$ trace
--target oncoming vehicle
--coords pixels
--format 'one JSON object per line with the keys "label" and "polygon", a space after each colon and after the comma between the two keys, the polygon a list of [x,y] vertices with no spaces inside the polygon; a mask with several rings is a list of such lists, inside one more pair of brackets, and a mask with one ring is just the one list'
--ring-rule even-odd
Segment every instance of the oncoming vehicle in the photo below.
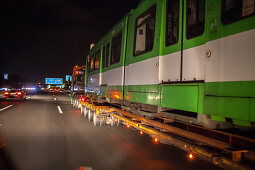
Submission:
{"label": "oncoming vehicle", "polygon": [[17,89],[11,89],[9,90],[4,92],[5,98],[6,99],[15,99],[20,100],[22,101],[26,99],[26,93],[24,91]]}
{"label": "oncoming vehicle", "polygon": [[93,47],[88,54],[86,61],[85,92],[87,96],[100,103],[109,103],[127,109],[132,112],[150,118],[157,116],[162,116],[211,128],[248,127],[255,127],[255,69],[254,65],[255,61],[254,49],[255,39],[255,1],[230,0],[143,0],[138,5],[136,9],[132,10],[127,14],[100,40]]}

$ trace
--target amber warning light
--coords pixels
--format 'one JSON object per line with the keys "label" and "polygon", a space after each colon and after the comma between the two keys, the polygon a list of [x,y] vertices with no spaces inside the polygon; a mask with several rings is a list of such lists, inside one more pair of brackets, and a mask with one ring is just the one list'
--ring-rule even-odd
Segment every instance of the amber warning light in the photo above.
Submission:
{"label": "amber warning light", "polygon": [[194,157],[192,153],[191,153],[188,155],[189,159],[193,159]]}
{"label": "amber warning light", "polygon": [[158,138],[154,138],[154,142],[158,143],[157,142],[160,140]]}

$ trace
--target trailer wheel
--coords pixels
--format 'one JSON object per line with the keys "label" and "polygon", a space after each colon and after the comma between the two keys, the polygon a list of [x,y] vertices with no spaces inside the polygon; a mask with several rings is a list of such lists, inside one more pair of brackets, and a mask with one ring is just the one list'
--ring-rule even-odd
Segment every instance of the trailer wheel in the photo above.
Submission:
{"label": "trailer wheel", "polygon": [[77,105],[78,101],[76,98],[75,101],[74,108],[77,109]]}
{"label": "trailer wheel", "polygon": [[123,121],[119,119],[117,119],[116,122],[116,126],[122,126],[123,125]]}
{"label": "trailer wheel", "polygon": [[73,102],[73,106],[75,109],[76,100],[74,97],[72,104]]}
{"label": "trailer wheel", "polygon": [[95,114],[93,114],[93,122],[94,126],[99,126],[99,122],[100,124],[98,117],[97,119],[97,115]]}
{"label": "trailer wheel", "polygon": [[93,114],[94,114],[92,110],[90,108],[88,111],[88,120],[91,121],[93,120]]}
{"label": "trailer wheel", "polygon": [[75,107],[78,111],[79,107],[79,99],[76,99],[76,103]]}
{"label": "trailer wheel", "polygon": [[104,115],[104,117],[100,122],[100,126],[104,126],[106,123],[106,117]]}
{"label": "trailer wheel", "polygon": [[81,111],[81,116],[85,117],[84,116],[84,111],[85,107],[83,106],[82,105],[80,109]]}
{"label": "trailer wheel", "polygon": [[116,125],[116,121],[114,116],[112,116],[111,119],[111,124],[110,122],[111,126],[115,126]]}
{"label": "trailer wheel", "polygon": [[85,119],[88,115],[88,108],[86,107],[84,107],[84,117]]}

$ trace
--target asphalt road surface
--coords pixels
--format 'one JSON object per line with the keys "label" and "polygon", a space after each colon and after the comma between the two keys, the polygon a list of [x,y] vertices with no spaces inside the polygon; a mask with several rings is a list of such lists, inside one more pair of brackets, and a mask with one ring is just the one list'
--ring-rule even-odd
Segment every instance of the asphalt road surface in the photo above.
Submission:
{"label": "asphalt road surface", "polygon": [[25,102],[9,101],[0,101],[0,114],[1,134],[0,138],[5,140],[7,144],[4,148],[0,149],[0,169],[37,170],[75,170],[80,167],[85,167],[85,170],[89,169],[98,170],[138,170],[142,169],[149,170],[172,170],[211,169],[216,170],[218,167],[197,158],[189,160],[186,153],[176,148],[171,146],[153,142],[152,138],[147,135],[141,135],[135,130],[129,129],[124,126],[118,127],[105,126],[101,127],[94,127],[92,123],[83,119],[80,115],[80,111],[74,109],[70,104],[68,96],[62,95],[34,95],[29,97]]}

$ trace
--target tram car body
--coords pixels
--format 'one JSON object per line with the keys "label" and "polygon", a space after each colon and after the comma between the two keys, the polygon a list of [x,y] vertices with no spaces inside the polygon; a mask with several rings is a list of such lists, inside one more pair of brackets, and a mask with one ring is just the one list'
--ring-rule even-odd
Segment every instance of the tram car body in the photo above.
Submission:
{"label": "tram car body", "polygon": [[136,9],[132,10],[121,19],[90,51],[86,59],[86,72],[85,93],[99,101],[116,104],[136,114],[151,118],[159,115],[205,126],[212,128],[221,128],[233,126],[254,127],[255,117],[255,31],[254,0],[144,0],[139,3]]}

